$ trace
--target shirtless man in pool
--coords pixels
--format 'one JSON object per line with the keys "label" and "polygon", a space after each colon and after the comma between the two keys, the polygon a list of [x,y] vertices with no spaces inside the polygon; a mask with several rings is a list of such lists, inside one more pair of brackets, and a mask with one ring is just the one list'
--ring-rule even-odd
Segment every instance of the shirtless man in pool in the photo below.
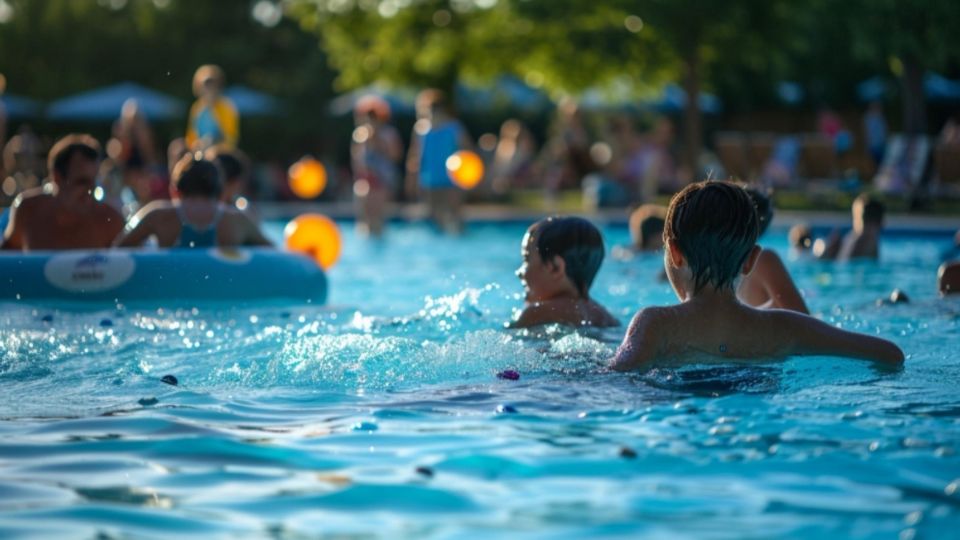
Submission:
{"label": "shirtless man in pool", "polygon": [[124,219],[113,207],[94,198],[93,192],[100,159],[100,145],[90,135],[74,135],[65,136],[55,144],[49,153],[48,166],[53,181],[46,186],[26,191],[16,198],[11,208],[10,220],[3,235],[2,248],[23,251],[42,250],[107,248],[123,229]]}

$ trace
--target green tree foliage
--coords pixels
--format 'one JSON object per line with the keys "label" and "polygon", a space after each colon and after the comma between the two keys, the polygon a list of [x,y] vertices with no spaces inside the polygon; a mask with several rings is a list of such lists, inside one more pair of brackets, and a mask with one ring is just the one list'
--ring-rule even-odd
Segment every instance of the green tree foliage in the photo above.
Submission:
{"label": "green tree foliage", "polygon": [[[503,0],[493,3],[447,0],[412,0],[402,7],[394,0],[292,0],[290,13],[318,35],[341,74],[339,82],[345,89],[376,81],[450,88],[457,79],[510,72],[542,85],[556,94],[577,92],[618,81],[627,81],[639,96],[669,80],[681,80],[690,94],[697,95],[711,75],[727,65],[745,64],[761,72],[777,59],[775,43],[785,38],[785,28],[791,13],[788,2],[773,0],[733,0],[721,3],[710,0],[620,0],[588,3],[581,0]],[[698,154],[702,137],[699,108],[690,100],[685,117],[689,165]]]}
{"label": "green tree foliage", "polygon": [[923,76],[927,70],[939,71],[960,60],[960,6],[958,2],[932,0],[901,1],[897,0],[858,0],[844,3],[840,0],[824,1],[823,13],[839,13],[848,26],[852,43],[851,51],[854,57],[868,63],[879,71],[891,70],[900,79],[904,118],[904,129],[911,133],[924,133],[927,129],[926,110],[923,89]]}
{"label": "green tree foliage", "polygon": [[[315,150],[326,122],[324,103],[330,98],[332,74],[314,36],[303,32],[296,23],[283,19],[274,28],[258,23],[251,15],[252,1],[215,2],[184,0],[129,0],[125,1],[83,0],[6,0],[13,8],[13,18],[0,25],[0,72],[6,75],[9,92],[28,95],[47,101],[129,79],[191,102],[191,79],[197,66],[207,63],[219,64],[227,74],[228,84],[245,84],[283,99],[288,108],[282,124],[243,120],[241,144],[259,154],[287,154],[292,149]],[[166,136],[180,136],[186,123],[186,117],[172,126],[157,126]]]}

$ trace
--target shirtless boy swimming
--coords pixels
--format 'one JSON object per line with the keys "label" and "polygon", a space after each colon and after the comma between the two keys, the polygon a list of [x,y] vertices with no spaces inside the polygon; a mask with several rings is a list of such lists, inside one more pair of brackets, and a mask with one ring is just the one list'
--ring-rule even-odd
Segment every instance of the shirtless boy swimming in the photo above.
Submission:
{"label": "shirtless boy swimming", "polygon": [[523,263],[516,273],[524,285],[526,292],[525,306],[517,319],[511,323],[510,327],[527,327],[555,323],[577,326],[609,327],[620,325],[619,321],[589,296],[589,289],[602,263],[604,255],[604,244],[599,230],[587,220],[574,217],[552,217],[537,222],[528,229],[522,241],[521,251]]}
{"label": "shirtless boy swimming", "polygon": [[623,371],[641,368],[663,360],[691,362],[706,359],[759,359],[803,355],[840,356],[872,360],[898,366],[904,360],[903,352],[893,343],[880,338],[846,331],[814,318],[796,312],[778,309],[757,309],[741,303],[736,296],[738,277],[751,273],[761,250],[756,245],[759,229],[757,213],[749,196],[743,188],[728,182],[702,182],[689,185],[673,197],[669,208],[664,231],[665,249],[664,265],[669,279],[681,303],[673,306],[644,308],[635,316],[612,362],[611,368]]}

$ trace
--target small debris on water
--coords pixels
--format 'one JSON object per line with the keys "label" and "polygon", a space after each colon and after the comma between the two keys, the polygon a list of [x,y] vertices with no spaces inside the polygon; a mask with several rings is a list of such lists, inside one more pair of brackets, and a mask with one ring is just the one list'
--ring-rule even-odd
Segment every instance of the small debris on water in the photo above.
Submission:
{"label": "small debris on water", "polygon": [[419,466],[414,470],[419,474],[431,478],[434,476],[434,472],[431,468],[424,466]]}
{"label": "small debris on water", "polygon": [[145,407],[150,406],[156,405],[159,401],[156,397],[149,397],[147,398],[142,398],[138,400],[138,404]]}
{"label": "small debris on water", "polygon": [[497,377],[501,379],[512,380],[519,380],[520,374],[517,370],[508,369],[497,373]]}
{"label": "small debris on water", "polygon": [[114,324],[112,320],[108,318],[105,318],[100,321],[99,325],[102,327],[112,327]]}
{"label": "small debris on water", "polygon": [[378,428],[377,424],[370,422],[358,422],[352,426],[352,431],[376,431]]}
{"label": "small debris on water", "polygon": [[514,406],[507,404],[502,404],[497,406],[496,411],[497,414],[508,414],[517,413],[518,411]]}
{"label": "small debris on water", "polygon": [[53,321],[53,316],[52,314],[48,314],[41,317],[41,321],[43,322],[50,323]]}
{"label": "small debris on water", "polygon": [[167,375],[166,375],[161,378],[161,382],[169,385],[176,386],[178,385],[178,380],[176,376],[169,374]]}
{"label": "small debris on water", "polygon": [[622,446],[619,450],[620,457],[627,459],[635,459],[637,456],[637,452],[631,448],[626,446]]}

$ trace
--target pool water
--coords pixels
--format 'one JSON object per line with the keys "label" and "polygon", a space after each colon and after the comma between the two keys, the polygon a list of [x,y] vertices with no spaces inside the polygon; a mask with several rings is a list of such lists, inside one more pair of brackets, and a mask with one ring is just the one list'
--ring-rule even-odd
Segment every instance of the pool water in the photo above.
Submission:
{"label": "pool water", "polygon": [[[624,330],[574,332],[560,327],[508,332],[501,327],[520,304],[521,288],[515,277],[524,225],[475,223],[462,238],[440,237],[423,225],[395,226],[381,243],[360,239],[345,228],[345,254],[331,273],[330,306],[103,306],[96,309],[6,303],[0,314],[0,538],[315,538],[572,538],[609,537],[713,538],[948,538],[960,528],[960,301],[936,297],[935,272],[949,235],[891,236],[882,243],[883,263],[829,265],[790,256],[783,231],[772,231],[763,242],[781,252],[815,315],[845,328],[886,336],[899,343],[909,357],[903,370],[884,371],[866,362],[826,358],[799,358],[767,363],[700,365],[621,375],[604,369]],[[661,257],[647,256],[625,261],[607,259],[592,291],[624,323],[641,306],[674,302],[669,286],[658,280]],[[913,302],[897,306],[876,304],[896,286],[907,292]],[[623,226],[604,228],[608,246],[627,242]],[[506,368],[519,372],[519,381],[496,377]],[[278,239],[282,225],[272,223],[268,233]],[[160,381],[166,374],[177,377],[177,387]]]}

